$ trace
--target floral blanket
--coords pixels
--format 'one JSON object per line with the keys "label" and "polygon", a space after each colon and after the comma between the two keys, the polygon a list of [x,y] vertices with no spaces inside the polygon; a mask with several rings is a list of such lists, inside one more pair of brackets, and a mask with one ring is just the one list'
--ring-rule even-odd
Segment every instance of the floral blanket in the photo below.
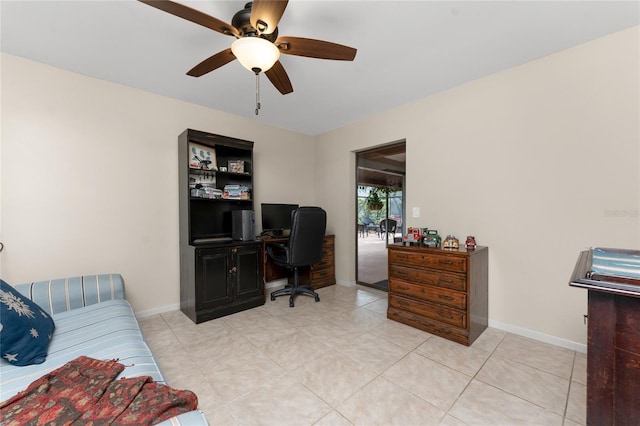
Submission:
{"label": "floral blanket", "polygon": [[81,356],[31,383],[27,389],[0,404],[0,423],[4,426],[33,425],[150,425],[158,423],[176,415],[197,409],[197,397],[193,392],[185,390],[175,390],[165,385],[153,382],[150,376],[116,379],[119,374],[125,367],[116,360],[104,361]]}

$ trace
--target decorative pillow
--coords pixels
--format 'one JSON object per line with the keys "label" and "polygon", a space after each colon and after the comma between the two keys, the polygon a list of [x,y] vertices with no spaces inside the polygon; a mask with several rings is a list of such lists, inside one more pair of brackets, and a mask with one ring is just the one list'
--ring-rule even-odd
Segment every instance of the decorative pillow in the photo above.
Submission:
{"label": "decorative pillow", "polygon": [[0,279],[0,355],[3,360],[18,366],[24,366],[34,364],[39,364],[45,361],[47,354],[47,349],[55,328],[54,320],[35,303],[20,293],[4,281]]}

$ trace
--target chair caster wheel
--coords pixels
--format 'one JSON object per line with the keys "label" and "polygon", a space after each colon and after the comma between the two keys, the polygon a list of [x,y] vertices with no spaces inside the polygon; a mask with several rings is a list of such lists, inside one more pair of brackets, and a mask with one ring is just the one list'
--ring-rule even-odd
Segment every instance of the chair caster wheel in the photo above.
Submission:
{"label": "chair caster wheel", "polygon": [[316,296],[315,298],[315,302],[319,302],[320,300],[319,296]]}
{"label": "chair caster wheel", "polygon": [[290,299],[289,306],[291,308],[295,307],[294,306],[294,302],[291,300]]}
{"label": "chair caster wheel", "polygon": [[271,300],[271,301],[275,301],[276,297],[272,295],[270,296]]}

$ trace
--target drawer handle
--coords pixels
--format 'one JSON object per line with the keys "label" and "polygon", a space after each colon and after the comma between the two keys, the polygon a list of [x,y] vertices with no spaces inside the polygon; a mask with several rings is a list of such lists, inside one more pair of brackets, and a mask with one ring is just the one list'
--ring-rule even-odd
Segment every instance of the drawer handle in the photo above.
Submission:
{"label": "drawer handle", "polygon": [[441,264],[452,265],[453,263],[453,261],[449,260],[439,260],[440,265]]}
{"label": "drawer handle", "polygon": [[440,317],[449,319],[453,320],[455,318],[451,315],[447,315],[443,313],[438,313],[438,314]]}
{"label": "drawer handle", "polygon": [[403,259],[408,259],[408,255],[404,254],[397,254],[397,257]]}
{"label": "drawer handle", "polygon": [[439,295],[438,297],[441,299],[449,301],[452,301],[453,299],[453,297],[444,295]]}
{"label": "drawer handle", "polygon": [[438,282],[443,282],[451,284],[454,283],[454,280],[450,279],[439,278]]}
{"label": "drawer handle", "polygon": [[397,275],[402,276],[408,276],[408,272],[406,271],[401,270],[397,270],[396,273]]}

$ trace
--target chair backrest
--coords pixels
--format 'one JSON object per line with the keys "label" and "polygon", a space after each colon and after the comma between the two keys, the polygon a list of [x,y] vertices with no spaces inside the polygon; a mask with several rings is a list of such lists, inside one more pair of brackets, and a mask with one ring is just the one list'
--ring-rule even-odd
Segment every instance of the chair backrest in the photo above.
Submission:
{"label": "chair backrest", "polygon": [[362,223],[365,225],[375,224],[375,222],[369,217],[365,217],[362,219]]}
{"label": "chair backrest", "polygon": [[326,229],[326,213],[322,208],[316,207],[300,207],[293,211],[291,229],[288,245],[288,264],[292,267],[305,266],[317,263],[322,259],[322,253]]}
{"label": "chair backrest", "polygon": [[390,232],[394,232],[396,231],[397,223],[398,222],[393,219],[383,219],[380,223],[380,227],[383,232],[387,231]]}

